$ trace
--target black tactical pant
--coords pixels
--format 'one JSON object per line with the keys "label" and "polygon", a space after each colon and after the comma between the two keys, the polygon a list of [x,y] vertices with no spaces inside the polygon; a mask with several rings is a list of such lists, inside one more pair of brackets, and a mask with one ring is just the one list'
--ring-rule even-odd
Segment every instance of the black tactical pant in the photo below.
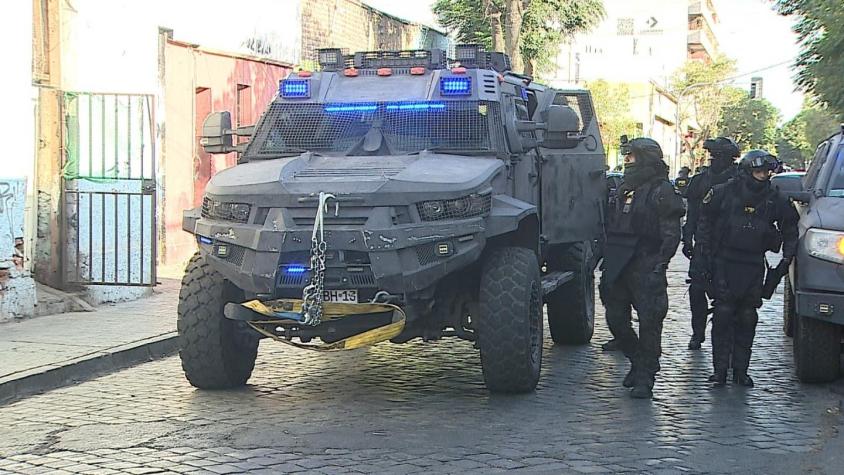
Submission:
{"label": "black tactical pant", "polygon": [[730,365],[731,352],[733,372],[746,373],[749,365],[758,317],[757,310],[762,304],[761,294],[765,267],[761,262],[742,263],[716,258],[713,281],[713,291],[715,295],[715,305],[712,334],[713,366],[716,373],[725,372]]}
{"label": "black tactical pant", "polygon": [[[652,272],[658,261],[657,256],[651,255],[635,256],[621,274],[614,282],[602,282],[600,288],[601,299],[606,309],[606,318],[611,331],[618,340],[622,351],[630,359],[637,378],[645,378],[652,386],[656,373],[660,370],[661,342],[663,324],[668,307],[666,272]],[[639,322],[639,335],[633,330],[631,319],[631,308],[636,310]]]}
{"label": "black tactical pant", "polygon": [[730,354],[732,350],[732,363],[733,371],[739,373],[746,373],[749,366],[752,345],[754,340],[758,317],[755,305],[740,301],[717,301],[715,307],[712,335],[713,365],[715,372],[725,372],[730,365]]}
{"label": "black tactical pant", "polygon": [[692,337],[696,341],[701,342],[705,341],[705,337],[706,325],[709,308],[709,302],[704,285],[693,278],[689,286],[689,300],[691,315]]}

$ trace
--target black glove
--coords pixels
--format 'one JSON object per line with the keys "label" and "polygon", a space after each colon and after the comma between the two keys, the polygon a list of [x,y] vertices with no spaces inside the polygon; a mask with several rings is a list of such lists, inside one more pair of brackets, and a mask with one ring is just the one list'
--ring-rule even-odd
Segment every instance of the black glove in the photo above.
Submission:
{"label": "black glove", "polygon": [[694,252],[693,244],[692,243],[688,241],[684,241],[682,245],[682,252],[684,256],[690,260],[692,259]]}

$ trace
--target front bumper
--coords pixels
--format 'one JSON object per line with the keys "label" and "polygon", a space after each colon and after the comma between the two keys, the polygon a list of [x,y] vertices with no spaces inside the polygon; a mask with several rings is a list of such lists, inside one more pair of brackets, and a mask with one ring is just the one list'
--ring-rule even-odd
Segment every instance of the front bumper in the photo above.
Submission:
{"label": "front bumper", "polygon": [[[478,260],[485,244],[485,227],[483,217],[465,220],[397,225],[384,228],[326,226],[325,237],[329,257],[326,261],[326,289],[358,289],[360,301],[368,299],[381,290],[398,295],[417,292],[429,287],[444,276]],[[274,229],[274,225],[236,224],[202,218],[195,221],[194,228],[201,252],[208,257],[221,274],[240,288],[253,294],[278,298],[299,296],[307,280],[306,275],[290,276],[282,274],[282,267],[294,264],[309,267],[307,259],[311,248],[311,226],[304,226],[298,229]],[[451,250],[445,256],[437,252],[437,247],[446,243]],[[225,246],[225,256],[218,252],[221,245]]]}
{"label": "front bumper", "polygon": [[795,292],[797,314],[802,317],[809,317],[841,325],[844,325],[844,292],[812,292],[803,290],[799,290]]}

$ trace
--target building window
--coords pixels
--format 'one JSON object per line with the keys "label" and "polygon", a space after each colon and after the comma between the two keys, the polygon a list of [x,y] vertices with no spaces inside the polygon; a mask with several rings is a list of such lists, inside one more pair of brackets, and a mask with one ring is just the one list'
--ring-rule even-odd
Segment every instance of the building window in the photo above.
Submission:
{"label": "building window", "polygon": [[617,36],[634,36],[634,18],[619,18],[617,21]]}

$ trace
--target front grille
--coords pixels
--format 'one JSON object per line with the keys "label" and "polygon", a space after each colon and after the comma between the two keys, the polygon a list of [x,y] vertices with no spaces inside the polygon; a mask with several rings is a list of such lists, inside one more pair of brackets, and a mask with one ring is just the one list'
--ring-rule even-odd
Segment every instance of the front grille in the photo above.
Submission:
{"label": "front grille", "polygon": [[201,216],[204,218],[246,224],[248,221],[251,210],[251,205],[243,203],[229,203],[219,202],[207,197],[204,197],[201,209]]}
{"label": "front grille", "polygon": [[228,254],[224,259],[229,262],[238,266],[242,264],[245,252],[245,248],[241,246],[229,245]]}
{"label": "front grille", "polygon": [[417,246],[415,249],[417,256],[418,261],[421,266],[425,266],[430,264],[436,261],[437,257],[435,250],[435,243],[423,244],[425,245]]}
{"label": "front grille", "polygon": [[[377,283],[370,266],[356,267],[357,271],[351,272],[347,268],[339,267],[327,268],[325,272],[324,281],[326,288],[331,289],[352,289],[375,288]],[[308,284],[310,277],[310,271],[309,269],[304,272],[294,273],[288,273],[288,266],[284,265],[279,268],[279,276],[277,280],[277,286],[281,288],[294,288],[301,289]]]}

